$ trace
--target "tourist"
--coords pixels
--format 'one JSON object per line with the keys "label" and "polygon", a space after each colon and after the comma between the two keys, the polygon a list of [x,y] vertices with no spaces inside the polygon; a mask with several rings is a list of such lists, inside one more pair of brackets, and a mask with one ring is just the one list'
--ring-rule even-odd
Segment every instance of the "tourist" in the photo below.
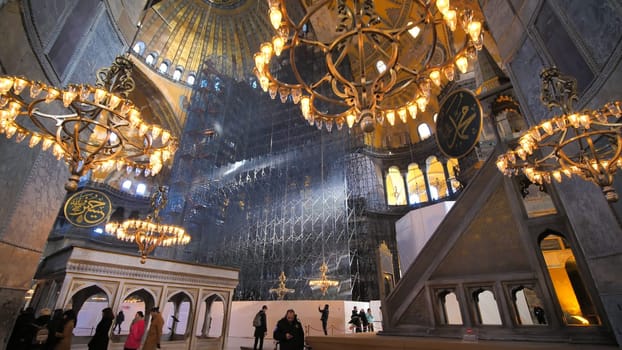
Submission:
{"label": "tourist", "polygon": [[253,320],[253,326],[255,327],[254,336],[255,337],[253,349],[256,350],[263,350],[263,344],[264,338],[267,334],[267,325],[266,312],[268,308],[265,304],[262,307],[255,316]]}
{"label": "tourist", "polygon": [[294,310],[290,309],[286,313],[285,317],[279,320],[273,334],[274,339],[278,341],[280,350],[304,350],[304,330],[297,318]]}

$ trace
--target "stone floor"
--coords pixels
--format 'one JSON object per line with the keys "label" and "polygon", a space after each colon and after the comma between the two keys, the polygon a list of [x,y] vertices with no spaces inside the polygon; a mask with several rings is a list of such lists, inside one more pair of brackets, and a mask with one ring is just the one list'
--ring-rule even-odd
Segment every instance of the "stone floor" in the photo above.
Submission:
{"label": "stone floor", "polygon": [[[603,346],[576,344],[543,343],[535,342],[511,342],[489,341],[465,341],[446,339],[403,337],[377,336],[373,334],[349,334],[344,336],[308,337],[308,342],[314,350],[409,350],[516,350],[524,349],[531,350],[620,350],[615,346]],[[246,350],[241,347],[253,348],[253,338],[230,338],[224,350]],[[270,339],[264,343],[264,350],[274,350],[274,341]]]}

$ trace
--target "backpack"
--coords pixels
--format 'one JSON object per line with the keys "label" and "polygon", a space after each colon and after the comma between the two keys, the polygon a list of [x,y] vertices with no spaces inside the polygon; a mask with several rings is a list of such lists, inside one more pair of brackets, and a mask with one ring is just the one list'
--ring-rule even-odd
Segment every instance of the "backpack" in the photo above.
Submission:
{"label": "backpack", "polygon": [[47,342],[49,333],[47,327],[43,327],[38,329],[35,335],[33,344],[34,343],[37,344],[42,344]]}
{"label": "backpack", "polygon": [[262,324],[261,318],[261,314],[259,311],[255,316],[253,320],[253,326],[256,327],[260,327]]}

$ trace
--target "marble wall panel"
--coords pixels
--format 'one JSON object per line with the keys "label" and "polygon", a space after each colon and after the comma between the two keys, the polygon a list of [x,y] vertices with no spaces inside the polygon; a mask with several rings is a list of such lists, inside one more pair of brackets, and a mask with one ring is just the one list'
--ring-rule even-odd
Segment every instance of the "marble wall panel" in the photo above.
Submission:
{"label": "marble wall panel", "polygon": [[97,20],[84,47],[83,47],[78,55],[77,60],[78,64],[73,71],[69,79],[70,82],[83,83],[85,82],[95,84],[95,76],[94,72],[101,68],[110,66],[113,62],[115,57],[124,53],[123,44],[111,22],[109,16],[102,14]]}
{"label": "marble wall panel", "polygon": [[602,68],[610,57],[618,43],[618,39],[622,36],[622,7],[612,1],[554,0],[554,4],[563,9],[569,25],[576,33],[580,33],[580,41],[587,49],[591,58],[596,64],[598,68]]}

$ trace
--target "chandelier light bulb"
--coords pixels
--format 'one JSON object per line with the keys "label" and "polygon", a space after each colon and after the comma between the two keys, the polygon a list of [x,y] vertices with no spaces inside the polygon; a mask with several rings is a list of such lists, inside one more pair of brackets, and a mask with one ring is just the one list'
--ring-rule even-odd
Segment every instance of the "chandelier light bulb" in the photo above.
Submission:
{"label": "chandelier light bulb", "polygon": [[308,117],[310,110],[310,97],[308,96],[303,96],[300,101],[301,110],[303,115],[306,119]]}
{"label": "chandelier light bulb", "polygon": [[98,104],[102,102],[102,100],[106,97],[107,93],[104,89],[103,89],[97,88],[99,89],[96,89],[93,96],[94,102],[94,103]]}
{"label": "chandelier light bulb", "polygon": [[69,89],[63,92],[63,98],[62,96],[64,108],[65,107],[68,107],[74,100],[77,95],[77,91],[76,93],[75,88],[74,89]]}
{"label": "chandelier light bulb", "polygon": [[455,63],[460,72],[464,74],[465,73],[467,72],[468,68],[468,60],[465,56],[461,55],[457,57]]}
{"label": "chandelier light bulb", "polygon": [[354,113],[348,113],[346,117],[346,121],[349,128],[351,129],[353,126],[356,120],[356,117]]}
{"label": "chandelier light bulb", "polygon": [[15,78],[14,80],[13,87],[14,93],[17,95],[19,95],[28,84],[29,83],[25,80],[21,78]]}
{"label": "chandelier light bulb", "polygon": [[49,103],[48,104],[55,100],[60,94],[60,92],[56,89],[49,87],[47,90],[47,94],[45,98],[45,103]]}
{"label": "chandelier light bulb", "polygon": [[447,12],[443,13],[443,18],[447,26],[452,32],[456,30],[457,24],[457,12],[454,10],[448,10]]}
{"label": "chandelier light bulb", "polygon": [[13,81],[11,78],[7,77],[0,77],[0,94],[7,94],[13,85]]}
{"label": "chandelier light bulb", "polygon": [[429,76],[431,80],[435,85],[440,87],[441,83],[441,74],[439,70],[437,69],[435,69],[430,72]]}
{"label": "chandelier light bulb", "polygon": [[281,26],[282,14],[280,10],[276,7],[271,7],[269,11],[269,16],[271,23],[275,30],[277,29]]}
{"label": "chandelier light bulb", "polygon": [[417,97],[416,101],[418,108],[419,111],[424,112],[425,112],[428,103],[428,99],[427,97],[422,95],[422,96]]}
{"label": "chandelier light bulb", "polygon": [[261,45],[260,50],[264,56],[264,64],[269,64],[270,61],[272,56],[273,51],[273,47],[271,43],[270,42],[266,42]]}
{"label": "chandelier light bulb", "polygon": [[259,80],[260,84],[261,87],[264,92],[267,92],[269,85],[269,79],[265,76],[261,76]]}
{"label": "chandelier light bulb", "polygon": [[265,62],[265,58],[263,54],[261,53],[255,53],[254,56],[255,66],[259,73],[263,73],[264,71]]}
{"label": "chandelier light bulb", "polygon": [[395,113],[393,110],[389,110],[385,112],[385,116],[388,122],[391,126],[394,126],[395,122]]}
{"label": "chandelier light bulb", "polygon": [[545,132],[549,135],[553,135],[553,126],[551,121],[549,120],[542,123],[541,126]]}
{"label": "chandelier light bulb", "polygon": [[274,36],[273,39],[272,43],[275,55],[278,56],[281,54],[285,44],[285,40],[283,37],[279,36]]}
{"label": "chandelier light bulb", "polygon": [[37,133],[33,133],[30,139],[29,146],[31,148],[35,147],[41,140],[42,139],[41,135]]}
{"label": "chandelier light bulb", "polygon": [[468,28],[467,30],[470,37],[472,41],[476,41],[479,40],[481,32],[481,28],[482,24],[480,21],[472,21],[468,24]]}
{"label": "chandelier light bulb", "polygon": [[450,1],[448,0],[437,0],[436,3],[436,5],[439,11],[444,14],[449,10],[450,5]]}
{"label": "chandelier light bulb", "polygon": [[406,124],[408,119],[407,118],[407,111],[405,107],[401,107],[403,108],[398,109],[398,111],[397,111],[400,118],[403,123]]}
{"label": "chandelier light bulb", "polygon": [[417,115],[417,107],[416,103],[410,103],[407,105],[407,109],[413,120],[416,119]]}
{"label": "chandelier light bulb", "polygon": [[272,100],[273,98],[273,101],[276,97],[278,90],[278,85],[275,83],[270,83],[268,89],[269,94]]}

